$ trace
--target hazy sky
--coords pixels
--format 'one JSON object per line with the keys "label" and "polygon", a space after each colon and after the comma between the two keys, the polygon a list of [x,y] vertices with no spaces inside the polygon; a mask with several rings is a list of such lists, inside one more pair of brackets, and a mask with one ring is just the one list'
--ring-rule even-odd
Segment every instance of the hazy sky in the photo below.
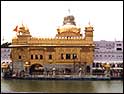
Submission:
{"label": "hazy sky", "polygon": [[55,36],[57,32],[56,29],[57,27],[62,25],[64,16],[68,15],[68,9],[70,9],[72,11],[70,12],[73,16],[74,14],[76,24],[81,27],[82,31],[80,32],[83,33],[84,32],[84,28],[88,23],[90,21],[94,28],[94,41],[103,40],[105,40],[114,41],[116,37],[116,40],[122,40],[123,38],[123,1],[98,1],[100,2],[94,1],[1,1],[1,42],[4,36],[4,42],[8,41],[9,43],[12,39],[16,34],[17,33],[12,30],[16,27],[16,25],[22,24],[27,25],[32,35],[32,36],[43,37],[53,37]]}

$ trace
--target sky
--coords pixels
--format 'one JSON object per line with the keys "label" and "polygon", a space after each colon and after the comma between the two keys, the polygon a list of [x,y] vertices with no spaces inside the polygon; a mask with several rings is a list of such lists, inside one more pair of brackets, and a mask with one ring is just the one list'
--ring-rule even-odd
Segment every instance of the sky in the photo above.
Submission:
{"label": "sky", "polygon": [[84,29],[88,24],[90,20],[90,24],[94,27],[94,35],[93,40],[96,41],[105,40],[109,41],[113,41],[117,40],[118,41],[122,41],[123,39],[123,1],[1,1],[1,43],[6,42],[11,42],[12,38],[16,36],[16,32],[12,31],[17,25],[21,25],[22,23],[28,27],[30,32],[33,37],[41,37],[46,38],[50,37],[50,38],[54,37],[57,33],[56,29],[57,29],[58,26],[62,26],[63,22],[63,18],[68,15],[69,15],[68,9],[70,9],[70,15],[72,15],[75,17],[75,21],[77,26],[80,26],[81,29],[81,33],[84,33]]}

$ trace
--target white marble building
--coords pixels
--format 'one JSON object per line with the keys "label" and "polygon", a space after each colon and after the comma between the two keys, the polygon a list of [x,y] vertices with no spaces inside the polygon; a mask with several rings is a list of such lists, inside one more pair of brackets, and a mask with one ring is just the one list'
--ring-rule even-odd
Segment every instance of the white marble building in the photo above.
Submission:
{"label": "white marble building", "polygon": [[10,64],[10,62],[12,62],[10,58],[10,56],[11,48],[1,48],[1,63],[5,62],[6,63]]}
{"label": "white marble building", "polygon": [[98,62],[103,63],[107,62],[110,63],[123,63],[123,41],[106,41],[102,40],[100,41],[95,41],[95,46],[96,44],[94,55],[94,62]]}
{"label": "white marble building", "polygon": [[118,77],[122,76],[123,78],[123,41],[108,41],[103,40],[99,41],[94,41],[94,42],[96,46],[95,45],[94,56],[94,61],[92,67],[93,70],[92,71],[93,75],[99,74],[100,75],[104,75],[104,67],[103,69],[104,64],[106,64],[110,65],[110,73],[111,77]]}

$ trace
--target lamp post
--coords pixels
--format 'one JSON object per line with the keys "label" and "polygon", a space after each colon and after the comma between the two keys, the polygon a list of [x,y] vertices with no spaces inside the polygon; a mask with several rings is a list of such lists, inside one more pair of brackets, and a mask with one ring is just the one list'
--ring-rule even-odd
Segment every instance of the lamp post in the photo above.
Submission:
{"label": "lamp post", "polygon": [[76,64],[75,59],[76,61],[77,57],[74,53],[74,58],[73,56],[74,62],[74,68],[73,71],[75,75],[75,62]]}
{"label": "lamp post", "polygon": [[6,77],[7,70],[8,66],[9,65],[5,63],[4,62],[1,66],[3,74],[2,77]]}
{"label": "lamp post", "polygon": [[9,62],[11,63],[11,68],[13,74],[13,62]]}
{"label": "lamp post", "polygon": [[82,73],[82,68],[79,68],[79,77],[81,77]]}
{"label": "lamp post", "polygon": [[25,67],[26,75],[30,74],[29,73],[29,69],[30,63],[29,62],[25,62],[25,66],[24,64]]}
{"label": "lamp post", "polygon": [[57,69],[53,68],[52,71],[53,69],[53,76],[55,76],[55,70]]}
{"label": "lamp post", "polygon": [[86,75],[86,62],[84,62],[84,75]]}
{"label": "lamp post", "polygon": [[74,59],[74,69],[73,70],[75,75],[75,57]]}

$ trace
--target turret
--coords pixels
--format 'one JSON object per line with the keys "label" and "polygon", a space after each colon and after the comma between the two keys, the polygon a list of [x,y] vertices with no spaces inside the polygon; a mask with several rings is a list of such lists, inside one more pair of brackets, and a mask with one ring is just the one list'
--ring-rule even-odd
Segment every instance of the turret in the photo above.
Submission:
{"label": "turret", "polygon": [[85,39],[89,41],[93,41],[93,30],[94,32],[93,26],[90,25],[90,21],[88,25],[88,26],[85,27]]}
{"label": "turret", "polygon": [[28,42],[28,41],[31,37],[28,27],[23,25],[22,23],[22,25],[18,27],[18,25],[16,29],[17,35],[18,36],[12,39],[12,44],[16,43],[18,39],[18,43],[24,44]]}
{"label": "turret", "polygon": [[23,25],[23,23],[19,28],[17,32],[18,32],[20,36],[20,34],[23,35],[30,35],[30,33],[28,27]]}

